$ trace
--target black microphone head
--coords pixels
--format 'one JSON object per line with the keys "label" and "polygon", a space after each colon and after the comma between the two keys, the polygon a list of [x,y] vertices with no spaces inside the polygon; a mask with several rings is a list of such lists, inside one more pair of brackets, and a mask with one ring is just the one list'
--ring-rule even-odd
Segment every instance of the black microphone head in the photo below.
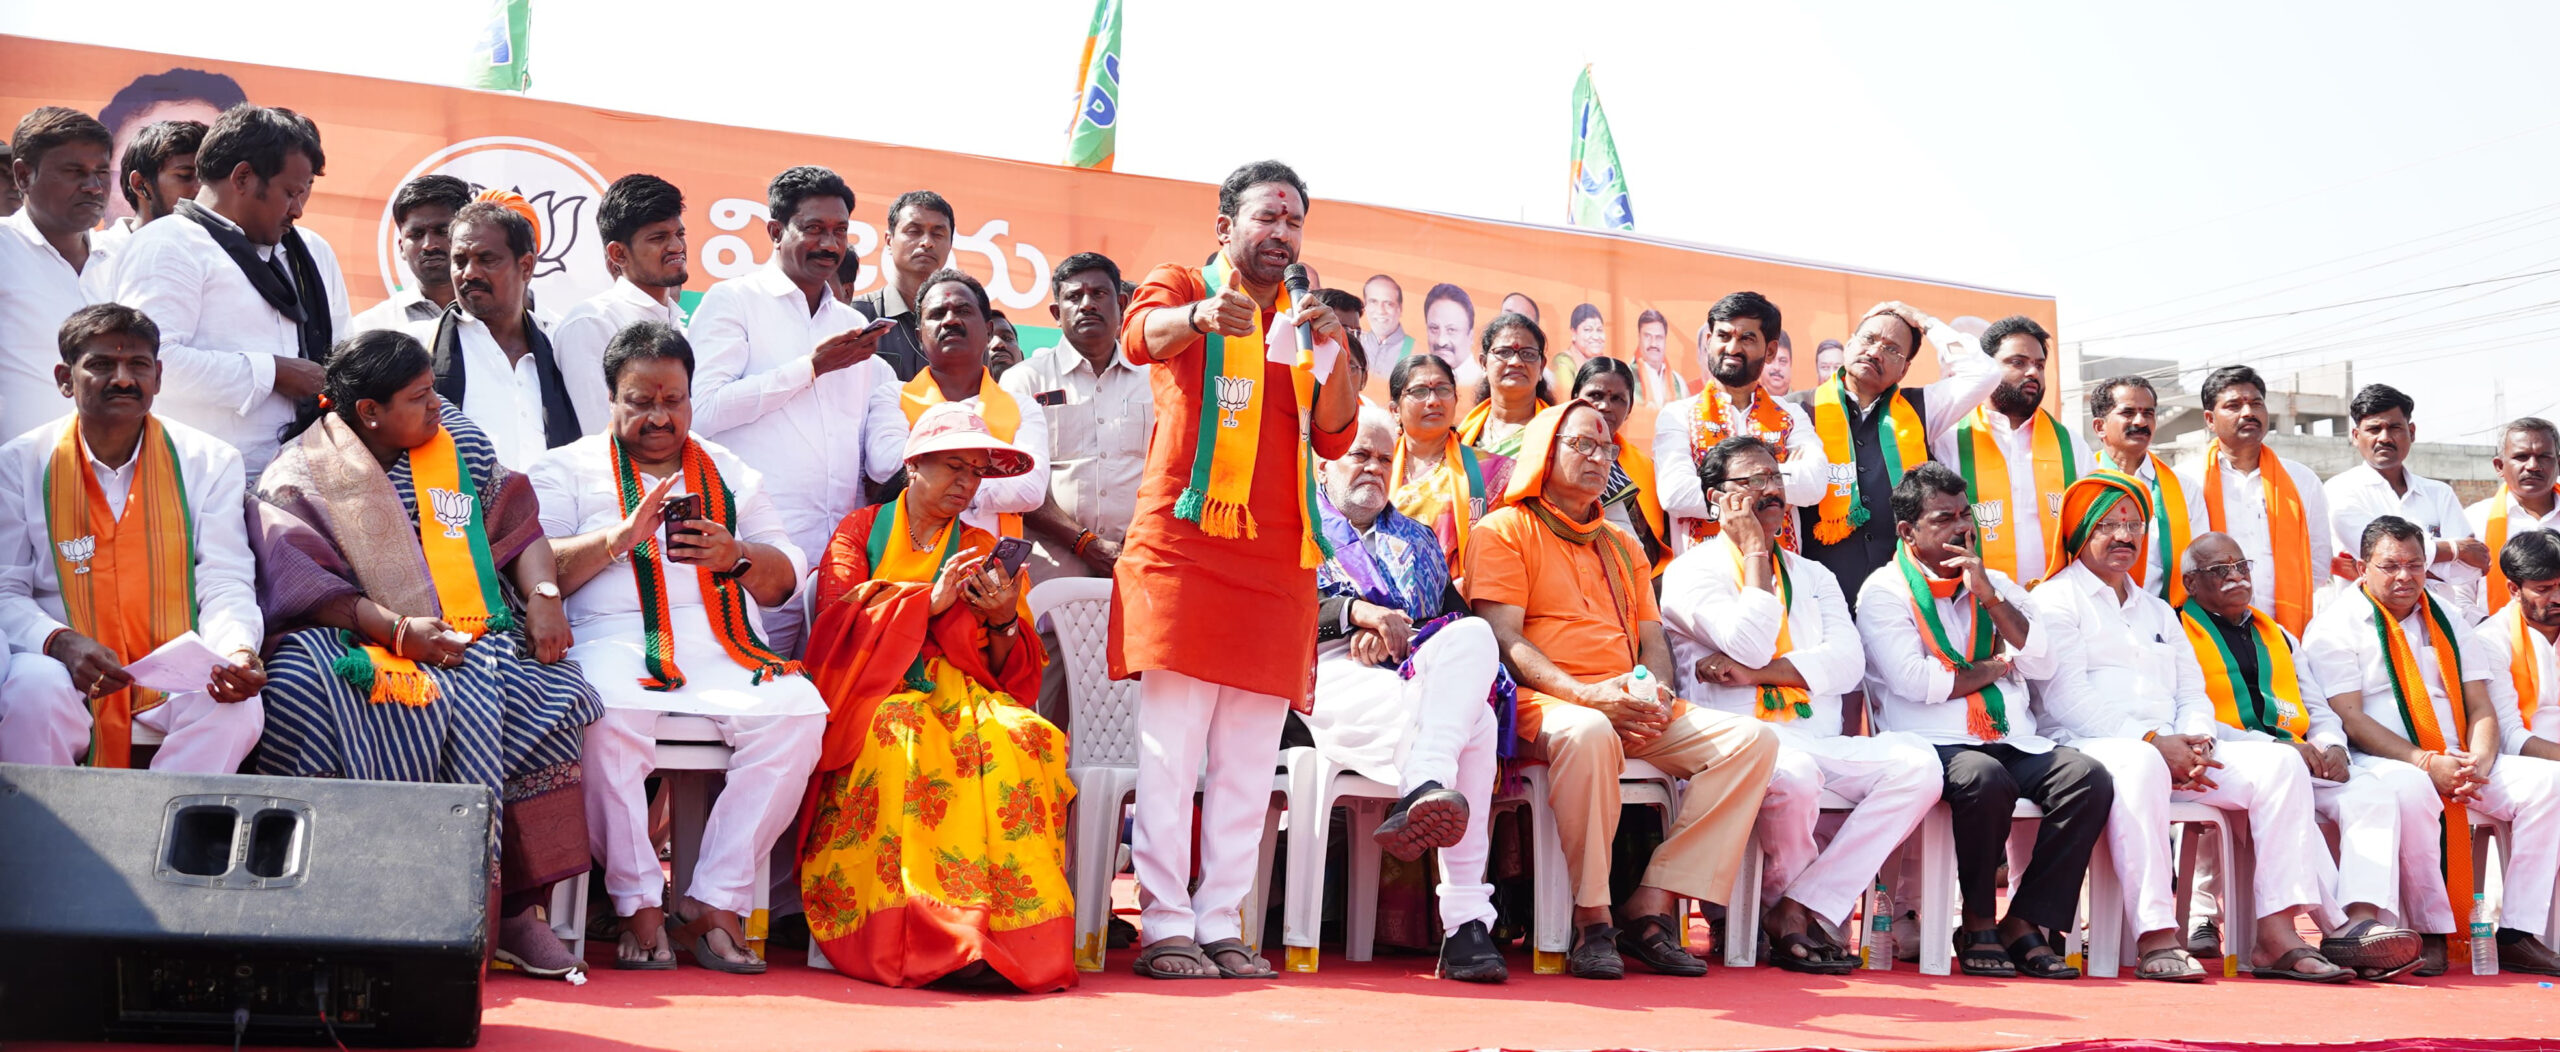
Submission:
{"label": "black microphone head", "polygon": [[1304,297],[1309,291],[1309,276],[1307,268],[1302,263],[1291,263],[1284,271],[1284,284],[1294,299]]}

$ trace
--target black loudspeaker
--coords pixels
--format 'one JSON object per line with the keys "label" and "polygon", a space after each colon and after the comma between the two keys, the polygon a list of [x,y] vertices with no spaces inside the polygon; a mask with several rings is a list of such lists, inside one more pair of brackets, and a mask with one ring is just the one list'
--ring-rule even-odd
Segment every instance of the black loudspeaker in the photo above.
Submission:
{"label": "black loudspeaker", "polygon": [[493,876],[493,798],[480,786],[212,775],[0,764],[0,1035],[0,1039],[105,1039],[230,1043],[242,1019],[251,1042],[466,1047],[478,1039]]}

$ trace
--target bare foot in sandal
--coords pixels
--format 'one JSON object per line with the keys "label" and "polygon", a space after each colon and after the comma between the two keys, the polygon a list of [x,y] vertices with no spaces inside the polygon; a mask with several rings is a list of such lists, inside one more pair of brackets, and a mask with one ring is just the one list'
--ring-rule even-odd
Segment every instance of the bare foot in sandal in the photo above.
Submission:
{"label": "bare foot in sandal", "polygon": [[1784,898],[1770,908],[1764,917],[1763,930],[1769,939],[1771,963],[1783,969],[1814,974],[1836,974],[1852,970],[1855,966],[1829,937],[1812,911],[1792,898]]}
{"label": "bare foot in sandal", "polygon": [[[766,961],[745,949],[741,920],[736,913],[712,908],[686,895],[676,906],[669,932],[677,936],[676,941],[706,967],[727,971],[750,970],[760,972],[766,967]],[[706,951],[716,960],[702,960]]]}
{"label": "bare foot in sandal", "polygon": [[1278,973],[1266,959],[1256,954],[1239,939],[1229,938],[1202,944],[1200,949],[1215,962],[1221,977],[1232,979],[1259,979],[1273,977]]}
{"label": "bare foot in sandal", "polygon": [[1215,964],[1190,937],[1172,936],[1144,944],[1132,968],[1137,975],[1161,979],[1208,979],[1220,977]]}
{"label": "bare foot in sandal", "polygon": [[627,918],[622,919],[617,940],[615,968],[619,970],[669,970],[676,967],[675,958],[666,938],[666,923],[664,911],[658,907],[643,907]]}

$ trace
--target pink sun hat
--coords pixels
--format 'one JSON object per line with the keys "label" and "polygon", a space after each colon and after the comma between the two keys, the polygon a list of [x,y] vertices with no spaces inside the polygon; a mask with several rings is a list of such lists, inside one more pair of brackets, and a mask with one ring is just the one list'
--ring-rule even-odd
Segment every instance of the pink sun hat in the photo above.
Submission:
{"label": "pink sun hat", "polygon": [[964,403],[944,402],[928,408],[913,425],[902,458],[909,463],[922,456],[950,451],[975,450],[987,452],[994,462],[987,478],[1018,477],[1033,470],[1034,461],[1030,454],[992,435],[981,415]]}

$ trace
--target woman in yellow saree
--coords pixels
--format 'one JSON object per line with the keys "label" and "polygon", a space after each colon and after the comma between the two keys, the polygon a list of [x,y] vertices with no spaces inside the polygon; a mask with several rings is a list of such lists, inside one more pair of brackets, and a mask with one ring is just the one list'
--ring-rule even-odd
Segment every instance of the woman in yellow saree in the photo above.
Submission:
{"label": "woman in yellow saree", "polygon": [[1046,992],[1074,987],[1073,906],[1065,873],[1063,821],[1071,797],[1064,735],[1017,699],[1036,699],[1044,657],[1024,623],[1017,580],[992,559],[996,537],[957,521],[983,479],[1028,471],[1029,456],[988,434],[983,420],[965,404],[945,403],[919,418],[906,448],[909,485],[896,501],[856,511],[840,524],[817,571],[817,601],[805,664],[831,706],[826,744],[812,787],[801,849],[802,892],[812,936],[837,969],[882,985],[917,986],[942,980]]}

